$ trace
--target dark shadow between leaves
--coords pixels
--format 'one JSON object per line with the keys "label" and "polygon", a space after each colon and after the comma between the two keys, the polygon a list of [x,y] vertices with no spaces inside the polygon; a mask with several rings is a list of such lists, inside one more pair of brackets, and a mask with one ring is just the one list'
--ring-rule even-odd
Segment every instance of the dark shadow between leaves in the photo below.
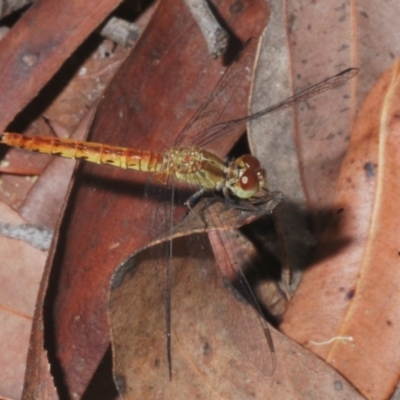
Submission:
{"label": "dark shadow between leaves", "polygon": [[119,395],[118,391],[116,389],[112,374],[112,360],[111,345],[109,347],[98,367],[81,400],[91,400],[95,399],[108,400],[116,400]]}

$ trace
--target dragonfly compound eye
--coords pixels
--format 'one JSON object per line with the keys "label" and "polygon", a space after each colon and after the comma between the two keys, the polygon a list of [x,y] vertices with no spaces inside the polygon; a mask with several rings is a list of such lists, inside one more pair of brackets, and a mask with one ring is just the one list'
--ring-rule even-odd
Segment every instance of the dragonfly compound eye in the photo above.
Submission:
{"label": "dragonfly compound eye", "polygon": [[250,198],[265,186],[265,173],[261,166],[259,161],[256,157],[247,154],[240,157],[236,159],[235,163],[240,175],[240,177],[236,183],[235,183],[233,191],[239,198],[246,199]]}
{"label": "dragonfly compound eye", "polygon": [[235,194],[240,198],[245,199],[249,198],[259,191],[259,180],[258,176],[257,171],[251,169],[244,172],[240,178],[236,186]]}
{"label": "dragonfly compound eye", "polygon": [[261,166],[259,160],[255,157],[251,155],[247,154],[238,158],[237,162],[238,166],[243,168],[250,169],[254,170],[255,171],[261,168]]}

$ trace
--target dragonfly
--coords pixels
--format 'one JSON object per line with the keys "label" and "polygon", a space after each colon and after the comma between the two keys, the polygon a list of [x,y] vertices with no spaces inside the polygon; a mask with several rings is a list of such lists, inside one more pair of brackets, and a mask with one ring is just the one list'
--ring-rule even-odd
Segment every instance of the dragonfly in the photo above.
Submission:
{"label": "dragonfly", "polygon": [[[358,74],[358,68],[349,68],[306,89],[301,91],[279,103],[247,116],[226,122],[213,123],[228,103],[230,97],[226,95],[227,90],[239,84],[247,72],[247,65],[252,55],[248,50],[249,42],[244,47],[239,57],[226,71],[216,86],[209,99],[196,113],[178,136],[173,146],[162,153],[150,150],[121,147],[100,143],[40,136],[27,136],[16,133],[5,132],[0,135],[0,143],[13,147],[77,160],[151,173],[156,177],[156,181],[173,187],[173,179],[195,187],[196,191],[185,203],[191,211],[198,198],[209,192],[220,192],[227,200],[240,199],[257,206],[273,201],[279,194],[270,192],[266,186],[266,174],[259,160],[251,154],[246,154],[232,160],[225,160],[205,148],[208,144],[219,139],[237,127],[275,111],[284,109],[322,93],[340,86]],[[165,295],[167,355],[170,380],[172,375],[170,293],[167,287]],[[275,352],[268,328],[263,326],[266,340],[271,351],[272,365],[272,374],[275,369]],[[169,249],[168,259],[172,260],[172,244]],[[171,221],[173,217],[164,216],[165,221]],[[253,294],[256,309],[260,310]],[[172,223],[168,229],[172,230]]]}
{"label": "dragonfly", "polygon": [[[9,146],[42,153],[99,164],[104,164],[126,169],[130,169],[157,174],[157,181],[166,183],[170,176],[176,179],[198,187],[198,191],[187,201],[187,205],[191,204],[207,191],[220,191],[227,199],[232,195],[240,199],[253,200],[260,191],[269,191],[266,187],[265,171],[257,158],[249,154],[242,155],[234,160],[224,160],[212,152],[200,147],[220,138],[239,125],[259,118],[274,111],[280,110],[311,98],[319,94],[342,85],[358,73],[358,68],[349,68],[288,98],[282,102],[248,116],[226,122],[218,123],[207,129],[198,136],[198,145],[186,147],[178,147],[179,143],[183,136],[179,136],[174,146],[162,153],[149,150],[136,149],[70,139],[61,139],[53,137],[37,136],[27,136],[16,133],[3,132],[0,136],[0,142]],[[210,99],[217,98],[222,86],[220,81]],[[202,111],[207,108],[203,106],[195,116],[195,121],[201,119]],[[190,122],[183,132],[190,129]]]}

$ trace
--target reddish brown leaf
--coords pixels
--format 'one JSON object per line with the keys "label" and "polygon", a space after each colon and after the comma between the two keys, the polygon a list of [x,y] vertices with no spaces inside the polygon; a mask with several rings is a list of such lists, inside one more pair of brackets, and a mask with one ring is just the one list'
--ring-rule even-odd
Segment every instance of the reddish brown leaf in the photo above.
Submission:
{"label": "reddish brown leaf", "polygon": [[[143,184],[146,178],[142,175],[104,167],[84,166],[79,177],[61,232],[61,240],[53,262],[54,267],[60,274],[59,279],[51,282],[51,286],[58,289],[57,298],[48,298],[54,302],[54,332],[50,333],[57,344],[56,356],[64,375],[66,385],[71,393],[82,394],[96,369],[108,346],[107,291],[111,272],[134,249],[146,243],[148,231],[144,230],[150,211],[143,211]],[[161,2],[134,50],[106,92],[95,119],[90,140],[140,148],[160,150],[169,147],[190,116],[207,97],[218,80],[224,68],[219,60],[212,60],[208,57],[206,46],[196,25],[188,13],[186,6],[179,1]],[[229,7],[234,3],[225,3],[219,10],[225,21],[242,41],[257,35],[266,22],[266,9],[264,3],[246,2],[241,9]],[[233,118],[245,103],[246,93],[242,91],[236,98],[229,118]],[[227,150],[233,143],[233,137],[224,145]]]}
{"label": "reddish brown leaf", "polygon": [[121,0],[83,1],[75,0],[70,1],[46,0],[34,3],[8,34],[0,43],[0,62],[2,66],[0,85],[0,102],[2,109],[0,120],[1,132],[7,125],[39,92],[65,61],[88,36],[107,16],[118,4]]}
{"label": "reddish brown leaf", "polygon": [[306,274],[285,316],[282,330],[294,339],[310,348],[341,372],[365,395],[372,399],[387,398],[394,390],[400,373],[399,332],[398,310],[400,306],[400,297],[398,287],[399,247],[397,241],[400,233],[397,221],[397,200],[400,195],[400,188],[397,173],[400,169],[399,160],[400,129],[398,124],[400,83],[399,66],[397,61],[374,87],[360,113],[351,137],[348,153],[342,167],[334,207],[335,214],[330,223],[315,257],[315,261]]}

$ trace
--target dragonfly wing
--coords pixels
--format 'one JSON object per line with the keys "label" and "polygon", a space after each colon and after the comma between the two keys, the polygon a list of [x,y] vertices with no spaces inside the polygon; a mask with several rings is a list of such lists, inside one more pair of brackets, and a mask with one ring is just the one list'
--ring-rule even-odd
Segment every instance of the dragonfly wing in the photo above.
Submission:
{"label": "dragonfly wing", "polygon": [[[210,281],[204,285],[210,285],[209,290],[200,291],[201,301],[197,300],[201,314],[203,308],[208,310],[199,323],[199,332],[204,324],[210,325],[224,336],[229,339],[223,346],[230,347],[229,343],[236,347],[249,363],[256,367],[256,370],[266,376],[272,375],[276,367],[275,352],[268,324],[262,317],[260,308],[239,264],[237,248],[229,235],[235,229],[254,220],[261,215],[269,214],[270,208],[268,203],[263,210],[251,211],[238,210],[214,198],[202,198],[201,201],[182,223],[174,227],[174,236],[183,229],[188,232],[208,232],[209,239],[204,235],[193,234],[185,238],[187,255],[195,262],[199,262],[197,270],[192,274],[198,276],[195,282],[202,282],[208,274]],[[208,302],[213,296],[210,291],[219,292],[218,298],[212,306],[205,306],[200,302]],[[239,287],[246,297],[241,296],[232,283],[232,280],[243,284]],[[184,288],[177,288],[177,282],[173,282],[172,298]],[[201,254],[211,254],[216,258],[214,262],[205,258],[201,258]],[[179,307],[172,299],[173,313]],[[220,245],[217,252],[215,242],[219,241]],[[191,294],[194,289],[185,289]],[[173,328],[177,325],[174,319]],[[181,341],[180,346],[186,346]],[[240,360],[244,358],[236,355]],[[210,248],[210,239],[213,244]],[[194,364],[199,361],[193,360]],[[195,331],[193,335],[199,334]]]}
{"label": "dragonfly wing", "polygon": [[248,116],[229,121],[217,123],[197,135],[195,145],[202,147],[222,137],[240,125],[247,123],[249,121],[257,119],[272,112],[284,109],[309,99],[328,90],[333,89],[342,85],[355,76],[359,72],[359,68],[349,68],[306,89],[301,91],[279,103]]}
{"label": "dragonfly wing", "polygon": [[[271,376],[274,372],[276,368],[276,358],[275,351],[268,323],[262,315],[260,306],[243,272],[243,257],[246,251],[234,241],[235,231],[229,230],[214,230],[209,233],[209,238],[219,268],[218,273],[221,284],[232,294],[234,299],[239,302],[229,311],[221,315],[230,330],[233,341],[238,348],[249,361],[261,372],[267,376]],[[212,218],[219,219],[219,215],[213,213]]]}
{"label": "dragonfly wing", "polygon": [[[158,260],[155,263],[155,279],[158,283],[159,292],[161,293],[165,316],[165,339],[169,374],[172,378],[171,329],[171,296],[172,292],[171,283],[174,272],[175,254],[173,240],[166,241],[162,238],[173,236],[174,226],[177,220],[181,218],[182,213],[179,213],[179,205],[182,205],[188,199],[189,195],[187,191],[175,190],[176,183],[172,175],[162,172],[152,176],[146,186],[145,191],[146,197],[151,201],[156,201],[157,205],[154,212],[149,214],[149,220],[147,228],[150,230],[149,237],[162,240],[162,243],[154,248],[154,257]],[[196,191],[199,185],[194,178],[191,182],[186,182],[187,186],[192,184]],[[185,213],[188,209],[184,207]]]}
{"label": "dragonfly wing", "polygon": [[192,146],[199,142],[202,136],[208,129],[219,121],[231,99],[240,88],[241,84],[249,73],[252,64],[257,43],[255,39],[250,39],[245,44],[235,60],[225,72],[219,81],[208,100],[203,104],[180,133],[175,142],[176,147]]}

